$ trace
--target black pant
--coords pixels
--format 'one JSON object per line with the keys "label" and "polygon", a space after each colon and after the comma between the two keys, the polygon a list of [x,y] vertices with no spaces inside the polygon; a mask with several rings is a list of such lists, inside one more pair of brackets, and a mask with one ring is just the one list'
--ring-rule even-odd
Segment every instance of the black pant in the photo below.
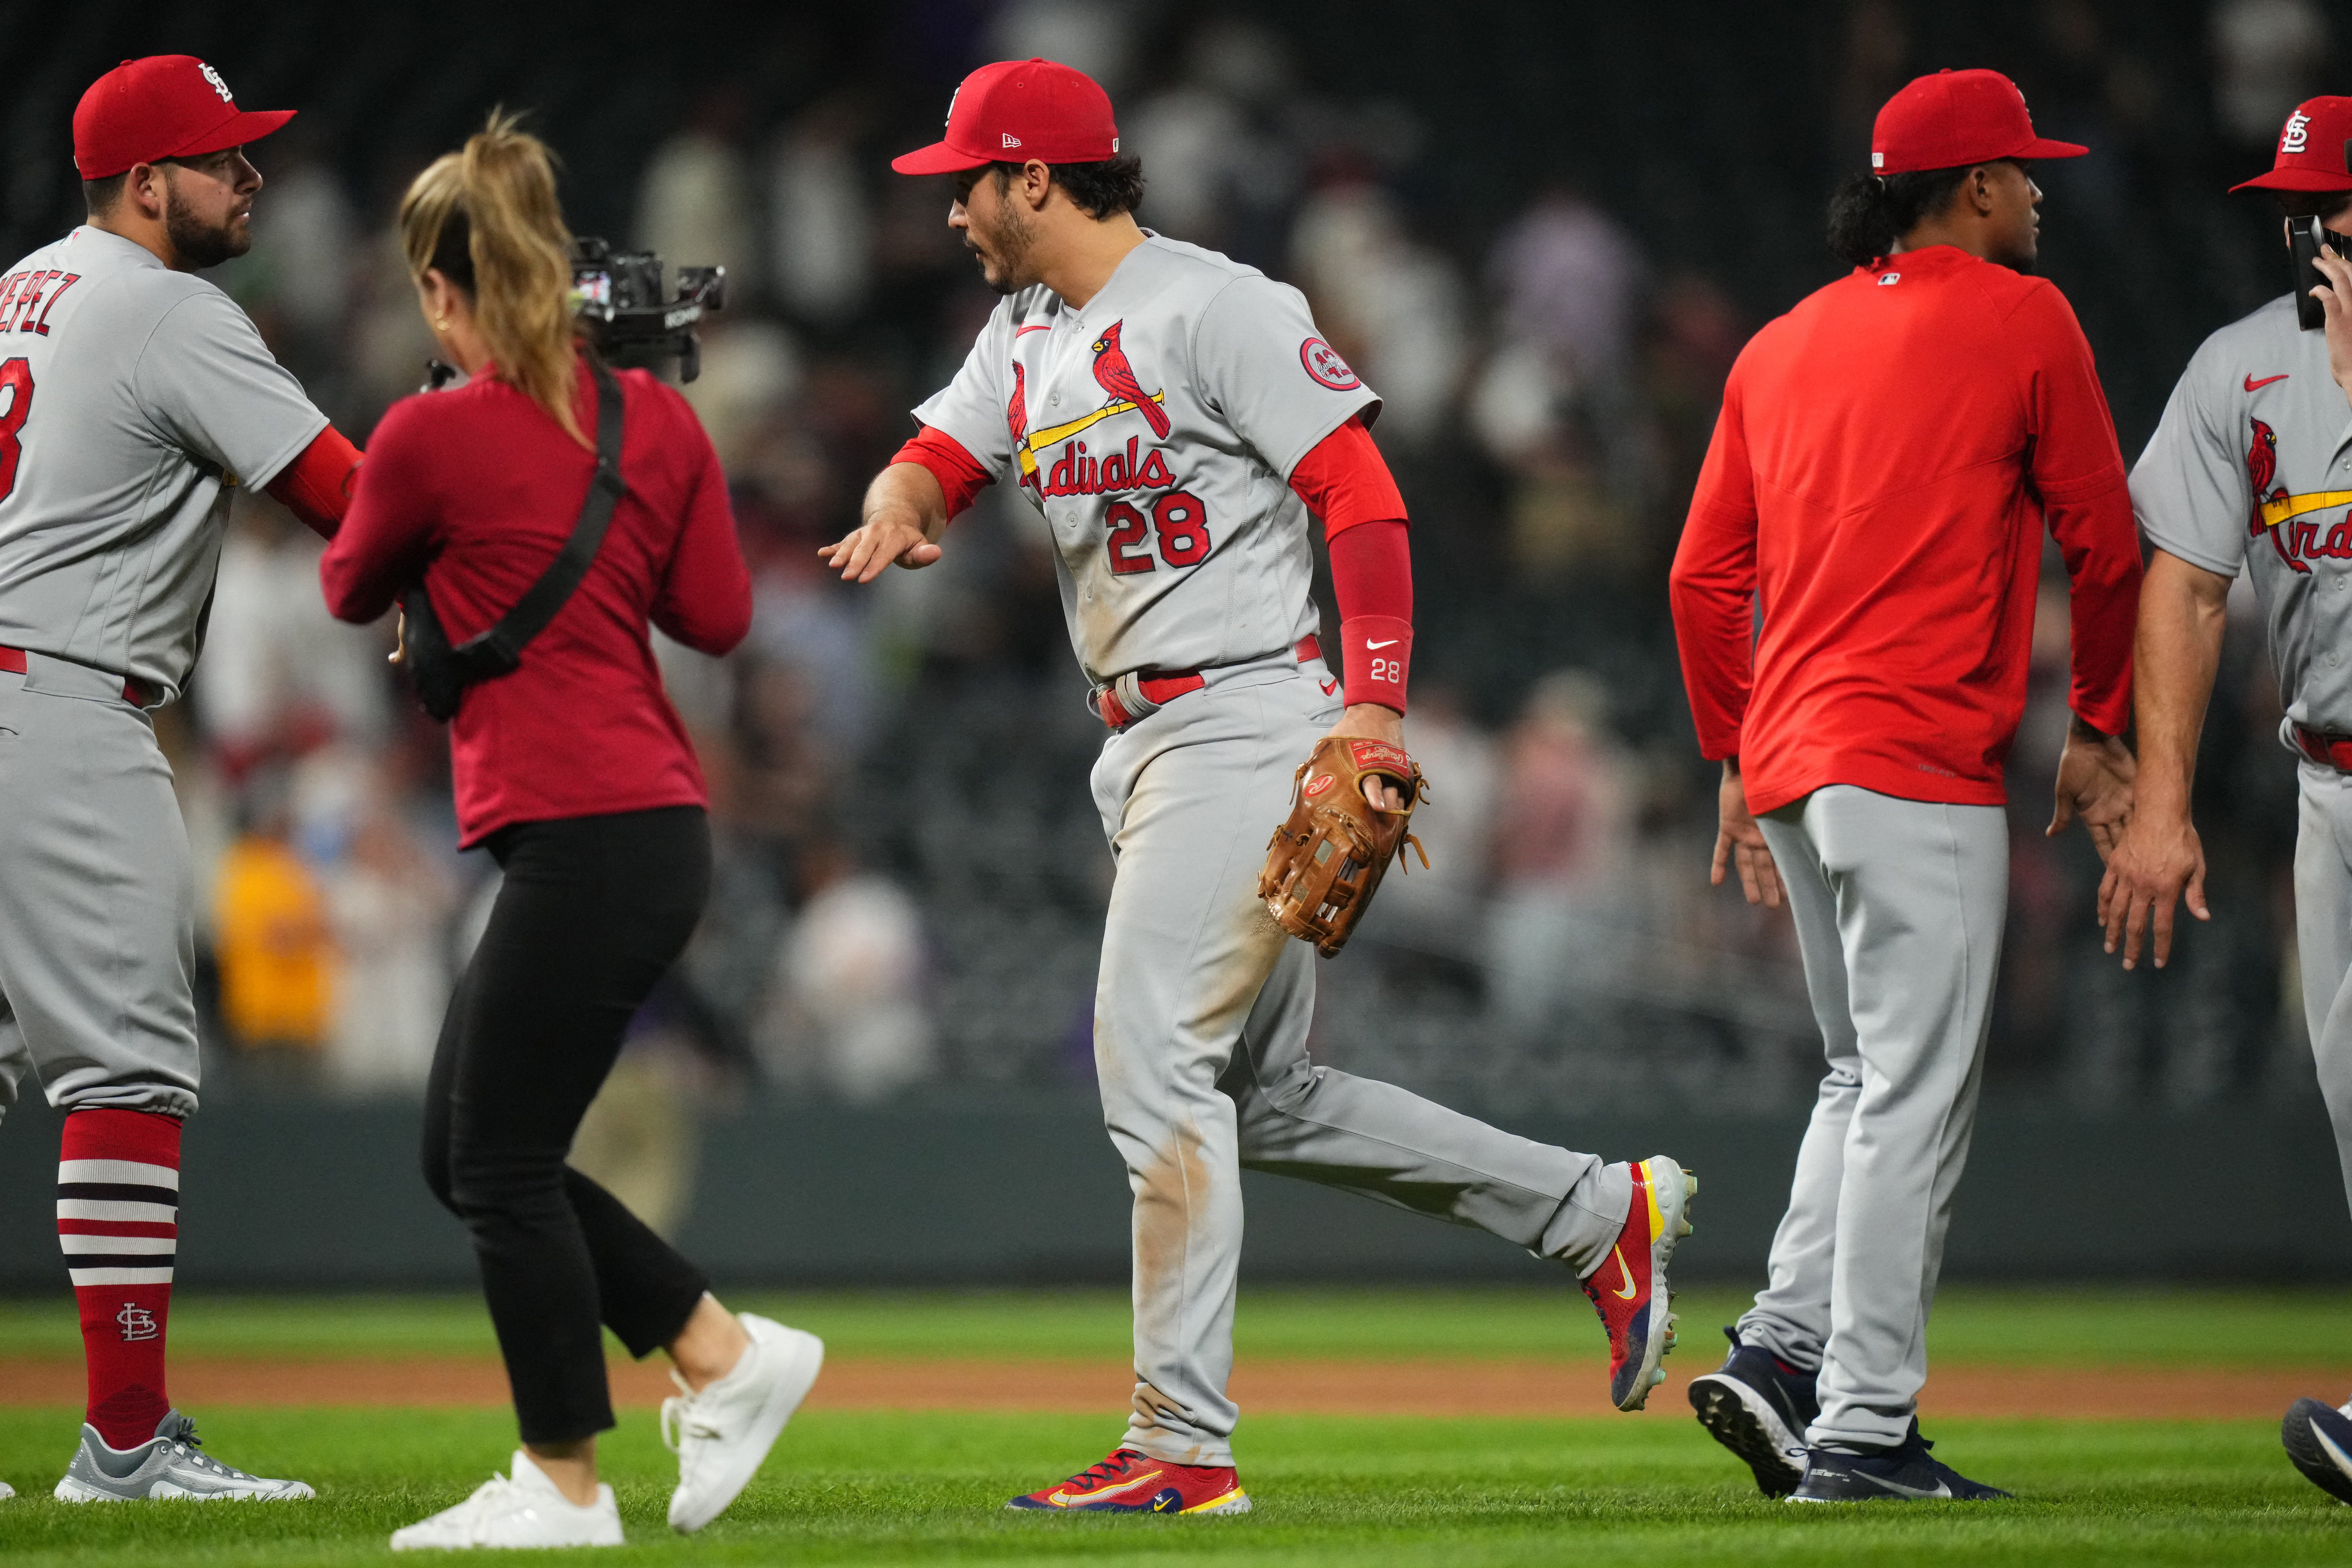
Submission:
{"label": "black pant", "polygon": [[700,915],[710,882],[710,840],[704,811],[688,806],[516,825],[493,834],[487,846],[505,874],[488,926],[448,1009],[430,1077],[425,1124],[424,1171],[433,1193],[469,1227],[526,1443],[572,1441],[614,1426],[599,1321],[638,1357],[677,1338],[708,1286],[708,1278],[597,1184],[565,1163],[574,1133],[616,1058],[630,1018],[682,950]]}

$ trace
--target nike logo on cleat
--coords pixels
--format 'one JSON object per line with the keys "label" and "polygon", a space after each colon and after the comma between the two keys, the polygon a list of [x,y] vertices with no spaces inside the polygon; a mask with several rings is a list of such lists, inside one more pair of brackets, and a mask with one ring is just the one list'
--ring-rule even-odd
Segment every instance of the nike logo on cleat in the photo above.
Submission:
{"label": "nike logo on cleat", "polygon": [[1910,1488],[1893,1481],[1871,1476],[1860,1471],[1848,1472],[1889,1493],[1918,1500],[1950,1500],[1954,1495],[1946,1482],[1938,1480],[1933,1489]]}
{"label": "nike logo on cleat", "polygon": [[1621,1276],[1624,1280],[1624,1289],[1611,1288],[1611,1294],[1622,1300],[1633,1300],[1637,1293],[1637,1289],[1632,1279],[1630,1271],[1622,1254],[1622,1247],[1612,1247],[1612,1254],[1621,1271]]}
{"label": "nike logo on cleat", "polygon": [[1059,1488],[1045,1500],[1054,1506],[1066,1508],[1079,1504],[1097,1501],[1127,1492],[1158,1479],[1163,1472],[1155,1468],[1138,1478],[1115,1485],[1083,1492],[1073,1492]]}

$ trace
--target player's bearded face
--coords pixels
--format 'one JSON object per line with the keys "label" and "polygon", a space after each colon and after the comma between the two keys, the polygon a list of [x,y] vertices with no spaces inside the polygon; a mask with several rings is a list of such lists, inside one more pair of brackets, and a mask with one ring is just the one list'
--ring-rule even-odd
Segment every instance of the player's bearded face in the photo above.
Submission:
{"label": "player's bearded face", "polygon": [[211,158],[181,169],[166,166],[164,173],[166,231],[182,264],[196,269],[207,268],[246,253],[251,247],[250,217],[254,190],[259,186],[257,174],[249,186],[235,177],[235,170],[250,171],[240,156],[231,153],[229,164],[216,174]]}
{"label": "player's bearded face", "polygon": [[1017,203],[1009,198],[1009,181],[992,172],[982,172],[971,185],[960,187],[959,198],[964,218],[964,243],[980,263],[984,281],[999,293],[1011,294],[1033,282],[1026,261],[1034,239],[1034,226]]}

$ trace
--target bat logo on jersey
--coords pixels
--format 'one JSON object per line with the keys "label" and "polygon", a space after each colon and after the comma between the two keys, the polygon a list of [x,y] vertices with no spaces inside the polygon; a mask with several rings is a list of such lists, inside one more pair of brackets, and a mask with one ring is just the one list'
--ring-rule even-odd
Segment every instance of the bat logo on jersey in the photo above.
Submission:
{"label": "bat logo on jersey", "polygon": [[1130,438],[1122,466],[1115,454],[1096,463],[1073,438],[1106,419],[1129,412],[1142,411],[1157,437],[1165,437],[1173,428],[1163,409],[1165,390],[1145,395],[1119,342],[1121,322],[1115,322],[1092,344],[1096,356],[1092,371],[1098,384],[1113,395],[1104,405],[1063,424],[1027,433],[1023,366],[1014,361],[1015,389],[1008,418],[1018,409],[1021,423],[1014,435],[1015,453],[1023,486],[1036,486],[1041,456],[1058,445],[1066,447],[1039,491],[1044,495],[1094,493],[1134,488],[1172,486],[1174,479],[1156,447],[1138,463],[1138,440]]}
{"label": "bat logo on jersey", "polygon": [[2322,541],[2317,521],[2299,521],[2305,514],[2352,504],[2352,489],[2291,494],[2285,486],[2274,484],[2278,459],[2276,433],[2263,420],[2252,419],[2252,437],[2246,459],[2253,502],[2250,514],[2250,535],[2258,536],[2267,532],[2282,562],[2297,574],[2308,574],[2310,559],[2352,559],[2352,514],[2336,522]]}
{"label": "bat logo on jersey", "polygon": [[1172,427],[1160,404],[1164,403],[1164,392],[1146,396],[1121,345],[1122,321],[1114,321],[1091,346],[1094,353],[1093,374],[1099,386],[1111,395],[1114,405],[1121,401],[1143,413],[1156,437],[1165,439]]}

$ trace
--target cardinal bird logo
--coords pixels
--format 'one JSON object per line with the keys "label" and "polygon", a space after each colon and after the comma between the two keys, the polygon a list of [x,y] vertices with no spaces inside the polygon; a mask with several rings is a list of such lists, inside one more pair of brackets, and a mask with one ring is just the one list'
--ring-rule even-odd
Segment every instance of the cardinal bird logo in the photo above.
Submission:
{"label": "cardinal bird logo", "polygon": [[1164,438],[1171,433],[1171,421],[1154,396],[1146,395],[1120,343],[1123,321],[1114,321],[1091,346],[1094,352],[1093,374],[1098,384],[1117,401],[1129,402],[1147,418],[1156,437]]}
{"label": "cardinal bird logo", "polygon": [[[1024,367],[1017,360],[1013,363],[1013,385],[1006,410],[1006,418],[1012,445],[1015,452],[1026,459],[1029,456],[1026,447],[1028,426],[1026,408]],[[1034,466],[1033,461],[1024,464],[1020,484],[1028,485],[1034,483]]]}
{"label": "cardinal bird logo", "polygon": [[2286,500],[2284,487],[2273,488],[2277,468],[2277,439],[2273,429],[2260,418],[2252,419],[2252,440],[2245,458],[2253,503],[2250,512],[2250,535],[2258,537],[2267,531],[2281,560],[2296,573],[2308,574],[2310,567],[2290,552],[2279,530],[2264,519],[2265,502]]}

